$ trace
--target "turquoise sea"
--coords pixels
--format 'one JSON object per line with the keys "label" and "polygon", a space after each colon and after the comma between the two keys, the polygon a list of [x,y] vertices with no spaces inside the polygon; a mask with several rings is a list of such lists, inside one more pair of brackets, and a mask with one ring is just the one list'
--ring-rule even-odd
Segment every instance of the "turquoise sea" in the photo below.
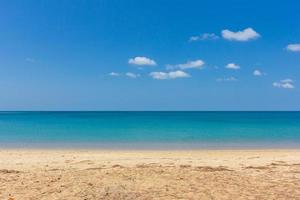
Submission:
{"label": "turquoise sea", "polygon": [[62,148],[75,148],[79,147],[88,148],[143,148],[147,149],[158,148],[192,149],[197,148],[279,148],[296,148],[300,147],[300,112],[0,112],[0,147],[20,147],[33,148],[37,147]]}

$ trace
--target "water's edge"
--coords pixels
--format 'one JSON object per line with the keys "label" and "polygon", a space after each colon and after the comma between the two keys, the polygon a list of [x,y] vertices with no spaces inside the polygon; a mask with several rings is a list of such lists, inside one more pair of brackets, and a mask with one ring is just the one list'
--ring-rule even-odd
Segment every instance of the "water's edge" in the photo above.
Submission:
{"label": "water's edge", "polygon": [[45,142],[34,143],[14,142],[9,143],[0,143],[0,149],[64,149],[69,150],[67,149],[98,150],[240,150],[273,149],[300,149],[300,145],[299,142],[280,142],[276,143],[272,142],[266,143],[267,142],[253,144],[251,143],[211,143],[189,142],[174,142],[170,143],[154,142],[81,142],[83,143],[75,142],[57,142],[53,143]]}

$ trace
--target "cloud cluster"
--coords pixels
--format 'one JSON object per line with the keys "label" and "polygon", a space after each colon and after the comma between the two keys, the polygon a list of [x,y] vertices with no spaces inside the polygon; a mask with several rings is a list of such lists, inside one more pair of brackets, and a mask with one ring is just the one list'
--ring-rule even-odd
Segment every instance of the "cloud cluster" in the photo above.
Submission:
{"label": "cloud cluster", "polygon": [[138,57],[132,58],[131,57],[128,61],[129,64],[137,65],[142,66],[153,66],[157,65],[155,61],[151,59],[150,58],[137,56]]}
{"label": "cloud cluster", "polygon": [[286,49],[289,51],[296,52],[300,52],[300,44],[290,44],[288,45],[287,45]]}
{"label": "cloud cluster", "polygon": [[285,80],[281,80],[278,82],[274,82],[273,85],[274,87],[286,89],[293,89],[295,88],[294,83],[295,82],[291,79],[283,79]]}
{"label": "cloud cluster", "polygon": [[[166,65],[167,72],[161,71],[153,71],[149,73],[149,76],[157,80],[167,80],[181,78],[188,78],[192,76],[184,70],[191,69],[202,69],[206,63],[201,59],[196,60],[188,61],[184,63],[172,65]],[[236,32],[226,29],[221,31],[221,35],[223,39],[233,41],[244,42],[256,39],[261,35],[252,28],[250,27],[243,30],[237,31]],[[154,60],[147,57],[141,56],[137,56],[128,60],[129,64],[141,66],[156,66],[157,64]],[[213,33],[203,33],[203,34],[190,37],[189,40],[191,42],[207,40],[216,40],[221,37]],[[291,89],[295,88],[293,79],[285,79],[275,82],[273,82],[273,86],[277,88]],[[116,76],[125,76],[131,78],[136,78],[140,76],[140,74],[129,72],[122,74],[116,72],[112,72],[107,75],[118,77]],[[285,49],[289,51],[296,52],[300,52],[300,44],[295,43],[287,45]],[[236,77],[217,78],[216,81],[221,82],[228,82],[239,81]],[[241,67],[237,64],[233,63],[229,63],[225,67],[226,69],[235,70],[239,70]],[[255,69],[252,74],[255,76],[263,76],[267,74],[257,69]],[[25,61],[32,62],[29,58]]]}
{"label": "cloud cluster", "polygon": [[221,33],[223,38],[227,40],[236,41],[238,41],[243,42],[251,40],[256,39],[261,36],[253,29],[251,28],[247,28],[241,31],[234,32],[227,29],[223,30],[222,31]]}
{"label": "cloud cluster", "polygon": [[170,79],[183,78],[187,78],[191,76],[187,73],[183,71],[177,70],[178,71],[164,72],[152,72],[149,74],[153,79],[164,80]]}
{"label": "cloud cluster", "polygon": [[225,68],[229,69],[236,70],[240,69],[240,66],[234,63],[230,63],[226,65]]}

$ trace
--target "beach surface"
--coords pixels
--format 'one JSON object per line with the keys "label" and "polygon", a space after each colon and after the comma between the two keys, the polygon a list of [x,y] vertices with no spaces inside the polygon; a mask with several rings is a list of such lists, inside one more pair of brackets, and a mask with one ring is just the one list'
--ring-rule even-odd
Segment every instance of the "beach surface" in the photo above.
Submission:
{"label": "beach surface", "polygon": [[9,200],[43,199],[47,200],[60,199],[84,200],[99,199],[300,199],[300,150],[193,150],[189,151],[185,150],[153,150],[149,151],[145,150],[89,150],[19,149],[1,149],[0,154],[0,199]]}

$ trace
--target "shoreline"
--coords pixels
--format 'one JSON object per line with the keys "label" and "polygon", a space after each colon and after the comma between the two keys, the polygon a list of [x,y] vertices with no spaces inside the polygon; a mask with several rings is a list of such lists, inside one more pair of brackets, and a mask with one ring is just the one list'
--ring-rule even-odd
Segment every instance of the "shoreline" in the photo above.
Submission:
{"label": "shoreline", "polygon": [[186,151],[209,150],[261,150],[268,149],[272,150],[279,149],[300,149],[300,145],[299,141],[292,142],[290,141],[276,142],[272,141],[266,142],[222,142],[201,142],[197,141],[193,142],[146,142],[142,141],[130,142],[68,142],[6,142],[1,141],[0,144],[0,149],[29,149],[62,150],[103,150],[135,150],[133,151],[146,150],[152,151],[169,150],[171,151],[176,150]]}
{"label": "shoreline", "polygon": [[155,152],[162,153],[166,152],[173,153],[185,153],[192,152],[196,153],[213,152],[235,152],[239,153],[244,152],[258,152],[256,153],[263,152],[296,152],[300,151],[300,147],[298,148],[232,148],[222,149],[224,148],[216,149],[179,149],[181,148],[175,149],[166,149],[168,148],[160,149],[150,149],[146,148],[142,149],[133,149],[135,148],[128,149],[124,149],[120,148],[116,149],[104,148],[66,148],[60,147],[62,148],[51,148],[53,147],[47,148],[39,147],[35,148],[35,147],[31,148],[27,147],[22,148],[10,147],[0,147],[0,153],[5,151],[8,152],[82,152],[99,153],[112,152],[110,153],[119,152],[130,153],[135,152],[148,153]]}

